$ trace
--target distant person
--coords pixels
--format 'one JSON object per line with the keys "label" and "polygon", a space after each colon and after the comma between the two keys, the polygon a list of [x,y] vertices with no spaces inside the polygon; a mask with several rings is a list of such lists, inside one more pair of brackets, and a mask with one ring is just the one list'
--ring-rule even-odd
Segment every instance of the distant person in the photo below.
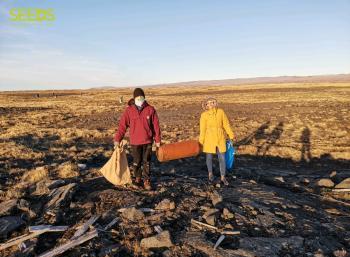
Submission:
{"label": "distant person", "polygon": [[225,177],[226,173],[226,165],[225,158],[226,146],[226,142],[225,131],[231,140],[233,141],[234,135],[230,127],[229,121],[224,111],[220,108],[218,108],[217,100],[210,97],[203,102],[202,107],[205,111],[201,114],[200,121],[200,133],[199,142],[202,146],[203,150],[206,154],[206,161],[208,172],[209,181],[212,182],[214,181],[213,168],[213,154],[217,154],[219,161],[221,180],[225,186],[229,184]]}
{"label": "distant person", "polygon": [[[135,179],[133,182],[135,186],[140,187],[142,180],[142,174],[144,181],[143,185],[146,190],[152,190],[150,178],[151,173],[150,169],[150,165],[152,150],[152,144],[154,140],[158,149],[160,147],[161,139],[161,135],[158,116],[154,107],[148,104],[146,100],[144,91],[140,88],[136,88],[133,93],[133,98],[129,100],[128,105],[120,120],[118,130],[115,135],[114,142],[115,147],[119,147],[128,127],[131,129],[129,130],[130,136],[130,143],[132,151],[133,163],[131,169]],[[143,167],[141,170],[141,164]]]}

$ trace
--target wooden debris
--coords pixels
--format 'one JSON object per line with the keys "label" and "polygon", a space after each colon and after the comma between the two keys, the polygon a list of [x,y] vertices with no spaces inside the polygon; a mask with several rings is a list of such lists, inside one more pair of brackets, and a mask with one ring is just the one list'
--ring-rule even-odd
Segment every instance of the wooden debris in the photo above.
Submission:
{"label": "wooden debris", "polygon": [[60,214],[60,210],[62,210],[62,207],[68,203],[71,199],[75,191],[76,185],[75,183],[73,183],[53,189],[50,194],[49,197],[51,197],[50,201],[45,205],[46,214],[49,215],[53,218],[52,221],[54,223],[58,222]]}
{"label": "wooden debris", "polygon": [[350,192],[350,189],[333,189],[332,192]]}
{"label": "wooden debris", "polygon": [[29,232],[36,232],[34,233],[43,232],[62,232],[67,230],[68,228],[68,226],[62,226],[44,225],[39,225],[37,226],[30,226],[29,228]]}
{"label": "wooden debris", "polygon": [[73,240],[71,240],[67,243],[57,247],[52,250],[45,253],[41,255],[38,256],[41,257],[49,257],[56,256],[63,253],[64,252],[85,242],[92,239],[98,235],[98,233],[96,229],[92,229],[94,230],[88,232],[84,235],[80,236],[80,237]]}
{"label": "wooden debris", "polygon": [[192,219],[191,220],[191,224],[196,225],[196,226],[201,228],[204,227],[214,230],[224,235],[239,235],[240,233],[240,231],[229,231],[220,229],[216,227],[199,221]]}
{"label": "wooden debris", "polygon": [[202,222],[192,219],[191,220],[191,224],[201,227],[204,227],[202,226],[215,230],[220,230],[216,227]]}
{"label": "wooden debris", "polygon": [[40,232],[38,233],[32,233],[20,236],[12,239],[7,242],[0,245],[0,251],[13,246],[16,245],[17,245],[27,240],[35,237],[45,232]]}
{"label": "wooden debris", "polygon": [[217,241],[214,247],[214,250],[216,250],[216,249],[225,238],[225,235],[220,235],[220,236]]}
{"label": "wooden debris", "polygon": [[104,227],[104,230],[108,230],[109,229],[116,224],[119,220],[118,216],[117,218],[115,218],[109,223]]}
{"label": "wooden debris", "polygon": [[33,226],[29,227],[29,231],[32,232],[32,233],[20,236],[12,239],[5,243],[0,245],[0,250],[2,250],[12,246],[17,245],[25,241],[38,236],[44,233],[49,232],[61,232],[67,230],[68,226],[59,226],[45,225],[41,225],[39,226]]}
{"label": "wooden debris", "polygon": [[[156,212],[161,210],[156,210],[149,208],[139,208],[137,209],[145,213],[151,213]],[[131,207],[134,207],[132,206],[131,206],[127,208],[122,208],[118,209],[118,212],[122,213],[123,212],[127,209]]]}
{"label": "wooden debris", "polygon": [[157,233],[160,234],[162,231],[163,233],[163,229],[158,225],[157,224],[154,228]]}
{"label": "wooden debris", "polygon": [[71,239],[72,240],[73,240],[79,237],[85,233],[90,227],[100,216],[101,215],[95,215],[91,217],[81,228],[77,230]]}

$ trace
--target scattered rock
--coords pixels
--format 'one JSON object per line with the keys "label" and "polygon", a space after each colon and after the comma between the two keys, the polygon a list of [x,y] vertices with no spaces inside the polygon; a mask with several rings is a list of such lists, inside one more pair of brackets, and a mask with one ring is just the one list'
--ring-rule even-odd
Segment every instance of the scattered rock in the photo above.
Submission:
{"label": "scattered rock", "polygon": [[341,250],[337,250],[333,252],[333,255],[336,257],[345,257],[349,256],[347,251],[343,249]]}
{"label": "scattered rock", "polygon": [[173,243],[172,243],[169,231],[165,230],[155,236],[150,237],[142,239],[141,242],[141,247],[144,248],[148,249],[152,248],[156,248],[169,247],[173,246]]}
{"label": "scattered rock", "polygon": [[36,183],[36,187],[34,193],[33,191],[32,195],[42,196],[41,195],[49,194],[50,192],[49,187],[48,189],[47,184],[45,180],[43,180]]}
{"label": "scattered rock", "polygon": [[319,180],[318,180],[316,184],[317,186],[322,187],[330,188],[334,187],[334,183],[331,179],[323,178]]}
{"label": "scattered rock", "polygon": [[86,164],[82,164],[80,163],[76,165],[81,169],[86,169],[87,165]]}
{"label": "scattered rock", "polygon": [[210,198],[212,202],[213,206],[215,206],[223,201],[223,198],[216,190],[214,191],[210,194]]}
{"label": "scattered rock", "polygon": [[332,178],[336,176],[337,174],[337,172],[335,171],[333,171],[331,172],[329,177]]}
{"label": "scattered rock", "polygon": [[234,214],[230,212],[227,208],[224,208],[223,211],[223,215],[225,219],[233,219],[234,218]]}
{"label": "scattered rock", "polygon": [[217,218],[217,214],[218,216],[219,210],[217,209],[209,209],[204,213],[203,217],[209,225],[215,226],[216,224]]}
{"label": "scattered rock", "polygon": [[169,200],[169,199],[165,199],[163,200],[159,203],[156,205],[155,209],[158,210],[171,210],[175,209],[175,202]]}
{"label": "scattered rock", "polygon": [[144,213],[140,210],[139,210],[134,207],[130,207],[132,208],[125,208],[125,209],[122,213],[122,217],[123,217],[129,220],[134,222],[137,221],[144,219],[145,217]]}
{"label": "scattered rock", "polygon": [[350,178],[347,178],[345,179],[335,186],[335,188],[340,189],[350,189]]}
{"label": "scattered rock", "polygon": [[305,186],[306,185],[310,184],[310,180],[308,178],[304,178],[301,180],[301,184],[302,182]]}

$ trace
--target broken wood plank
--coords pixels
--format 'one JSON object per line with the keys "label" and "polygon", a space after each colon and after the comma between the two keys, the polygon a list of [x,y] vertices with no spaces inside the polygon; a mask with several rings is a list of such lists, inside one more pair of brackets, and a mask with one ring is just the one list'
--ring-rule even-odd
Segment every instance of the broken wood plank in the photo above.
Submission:
{"label": "broken wood plank", "polygon": [[49,232],[60,232],[64,231],[68,229],[68,226],[60,226],[44,225],[41,225],[37,226],[30,226],[29,229],[30,234],[26,234],[12,239],[3,244],[0,245],[0,250],[2,250],[12,246],[17,245],[25,241],[38,236],[44,233]]}
{"label": "broken wood plank", "polygon": [[62,213],[63,207],[67,205],[71,201],[72,197],[75,192],[77,187],[77,183],[72,183],[67,185],[66,185],[53,189],[49,195],[50,199],[48,203],[45,205],[44,209],[46,210],[45,213],[44,220],[50,220],[50,223],[58,223],[62,218]]}
{"label": "broken wood plank", "polygon": [[1,244],[0,245],[0,251],[13,246],[16,245],[17,245],[27,240],[35,237],[46,232],[47,231],[41,231],[43,232],[33,233],[32,233],[20,236],[12,239],[5,243]]}
{"label": "broken wood plank", "polygon": [[117,218],[115,218],[109,223],[104,227],[104,230],[108,230],[109,229],[119,221],[119,220],[118,216]]}
{"label": "broken wood plank", "polygon": [[85,242],[92,239],[98,235],[98,233],[96,229],[90,231],[76,239],[72,240],[71,240],[67,243],[57,247],[52,250],[49,251],[38,256],[41,257],[49,257],[56,256],[60,254]]}
{"label": "broken wood plank", "polygon": [[346,188],[342,189],[333,189],[332,192],[350,192],[350,189],[344,189]]}
{"label": "broken wood plank", "polygon": [[81,228],[77,230],[71,239],[73,240],[79,237],[85,233],[90,227],[93,223],[97,221],[97,219],[101,216],[99,215],[95,215],[93,216],[86,222],[85,222]]}
{"label": "broken wood plank", "polygon": [[191,224],[192,224],[203,227],[203,226],[214,230],[220,230],[216,227],[202,222],[192,219],[191,220]]}
{"label": "broken wood plank", "polygon": [[160,234],[162,231],[163,233],[163,229],[158,225],[157,224],[154,228],[157,233]]}
{"label": "broken wood plank", "polygon": [[[156,210],[149,208],[138,208],[138,210],[139,210],[146,213],[150,213],[164,211],[162,210]],[[126,209],[134,207],[137,208],[134,206],[129,206],[131,207],[117,209],[119,210],[117,211],[121,213],[124,212]]]}
{"label": "broken wood plank", "polygon": [[219,232],[222,234],[225,235],[240,235],[240,231],[227,231],[223,230]]}
{"label": "broken wood plank", "polygon": [[220,235],[220,236],[217,241],[214,247],[214,250],[216,250],[216,249],[225,238],[225,235]]}
{"label": "broken wood plank", "polygon": [[240,233],[240,231],[233,231],[223,230],[211,225],[201,222],[197,221],[198,220],[191,219],[191,224],[195,225],[202,228],[203,227],[205,227],[216,231],[224,235],[239,235]]}
{"label": "broken wood plank", "polygon": [[62,232],[67,230],[68,228],[68,226],[62,226],[44,225],[40,225],[36,226],[29,226],[29,232],[34,232],[36,233],[41,232]]}

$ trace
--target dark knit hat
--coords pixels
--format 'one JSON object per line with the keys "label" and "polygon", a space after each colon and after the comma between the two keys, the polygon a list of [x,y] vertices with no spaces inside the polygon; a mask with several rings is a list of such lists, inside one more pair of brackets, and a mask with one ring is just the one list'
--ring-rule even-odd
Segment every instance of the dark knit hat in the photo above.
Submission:
{"label": "dark knit hat", "polygon": [[133,97],[135,98],[139,96],[141,96],[145,97],[144,91],[140,88],[135,88],[133,93]]}

